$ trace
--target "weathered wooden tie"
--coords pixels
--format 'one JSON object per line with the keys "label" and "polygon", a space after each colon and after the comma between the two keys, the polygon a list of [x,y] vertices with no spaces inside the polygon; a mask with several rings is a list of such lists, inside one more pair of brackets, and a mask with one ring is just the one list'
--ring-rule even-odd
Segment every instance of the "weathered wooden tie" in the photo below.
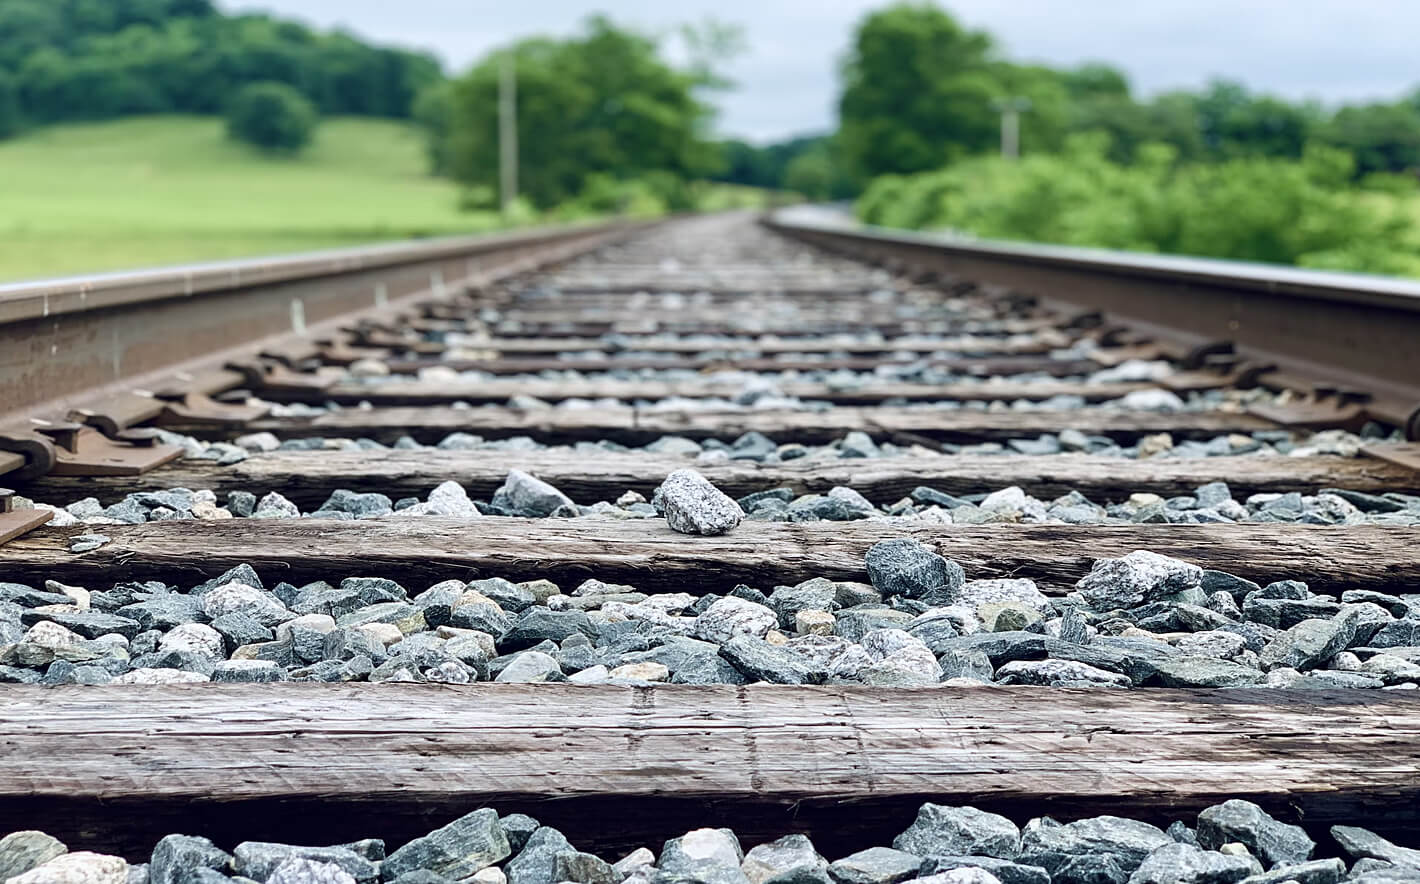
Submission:
{"label": "weathered wooden tie", "polygon": [[1233,690],[1061,690],[1036,688],[594,687],[543,685],[315,685],[292,684],[50,688],[6,686],[0,705],[0,831],[43,826],[67,842],[144,858],[158,836],[175,831],[206,833],[228,848],[241,839],[335,843],[378,834],[395,845],[480,806],[528,813],[560,829],[582,848],[613,851],[661,841],[700,826],[731,826],[750,844],[805,830],[832,859],[871,844],[884,844],[910,824],[920,803],[970,804],[1024,820],[1043,813],[1069,820],[1108,812],[1163,824],[1229,798],[1251,798],[1284,818],[1318,827],[1359,821],[1395,832],[1420,824],[1420,700],[1404,692]]}
{"label": "weathered wooden tie", "polygon": [[218,466],[211,461],[183,460],[138,477],[49,477],[24,485],[21,492],[41,501],[67,503],[92,494],[107,505],[132,492],[180,487],[217,491],[279,492],[305,509],[315,509],[336,489],[384,493],[392,499],[424,495],[444,481],[455,480],[475,498],[488,499],[514,468],[549,482],[582,505],[615,499],[628,489],[648,496],[675,469],[694,468],[734,497],[783,486],[800,493],[823,493],[836,486],[850,486],[878,504],[892,504],[922,485],[954,495],[990,492],[1014,485],[1046,501],[1076,489],[1101,504],[1119,501],[1138,491],[1169,497],[1192,494],[1200,485],[1223,480],[1238,498],[1257,492],[1313,494],[1327,487],[1374,493],[1392,491],[1420,494],[1420,473],[1376,458],[1248,456],[1177,459],[1140,459],[1083,455],[936,455],[865,459],[797,459],[773,465],[741,460],[722,464],[696,464],[692,458],[637,452],[585,452],[566,450],[498,451],[393,450],[381,451],[280,451],[255,455],[236,465]]}
{"label": "weathered wooden tie", "polygon": [[308,418],[270,418],[254,421],[236,432],[271,431],[283,436],[327,436],[368,437],[389,443],[406,434],[421,442],[436,442],[455,430],[492,437],[528,435],[545,442],[607,439],[628,444],[644,444],[665,435],[729,439],[754,430],[777,440],[819,444],[835,441],[852,431],[863,431],[882,441],[903,433],[949,442],[975,442],[1026,438],[1073,429],[1123,440],[1167,432],[1178,438],[1205,438],[1277,428],[1274,423],[1250,415],[1227,412],[1163,413],[1096,408],[1060,411],[987,411],[842,407],[823,412],[755,410],[681,412],[628,406],[573,409],[515,409],[486,406],[477,408],[400,407],[344,410]]}
{"label": "weathered wooden tie", "polygon": [[480,518],[469,520],[411,517],[356,521],[243,519],[214,522],[170,521],[102,528],[113,541],[88,554],[69,553],[69,539],[92,528],[45,528],[0,547],[0,573],[15,581],[57,580],[97,588],[130,578],[195,583],[249,562],[267,582],[337,581],[350,576],[384,576],[417,590],[449,578],[552,579],[568,592],[587,577],[622,583],[650,592],[727,592],[740,582],[765,589],[818,577],[865,582],[864,555],[876,541],[913,536],[963,565],[969,578],[1030,577],[1056,592],[1070,586],[1090,570],[1093,560],[1146,549],[1265,583],[1282,579],[1305,580],[1314,591],[1333,593],[1352,588],[1407,592],[1420,582],[1420,527],[1332,527],[1274,524],[1076,526],[1064,525],[899,525],[876,522],[746,523],[721,537],[693,537],[673,532],[662,520]]}

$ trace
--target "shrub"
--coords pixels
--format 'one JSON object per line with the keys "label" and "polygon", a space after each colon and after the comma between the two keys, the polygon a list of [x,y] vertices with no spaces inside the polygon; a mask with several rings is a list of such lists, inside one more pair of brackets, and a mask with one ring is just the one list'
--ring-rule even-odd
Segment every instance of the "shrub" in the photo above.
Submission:
{"label": "shrub", "polygon": [[272,82],[250,84],[239,91],[229,107],[227,118],[229,136],[271,152],[296,153],[310,142],[318,120],[317,113],[312,103],[296,90],[286,85]]}

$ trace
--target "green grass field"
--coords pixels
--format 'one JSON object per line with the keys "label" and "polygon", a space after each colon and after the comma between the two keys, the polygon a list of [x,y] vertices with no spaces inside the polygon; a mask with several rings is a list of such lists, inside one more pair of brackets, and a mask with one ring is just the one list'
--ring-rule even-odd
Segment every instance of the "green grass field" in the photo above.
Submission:
{"label": "green grass field", "polygon": [[498,225],[496,214],[459,212],[457,186],[428,176],[419,133],[406,123],[361,119],[324,120],[312,145],[297,158],[275,158],[227,140],[221,119],[193,117],[156,117],[40,129],[0,144],[0,281],[305,250],[408,237],[486,231]]}

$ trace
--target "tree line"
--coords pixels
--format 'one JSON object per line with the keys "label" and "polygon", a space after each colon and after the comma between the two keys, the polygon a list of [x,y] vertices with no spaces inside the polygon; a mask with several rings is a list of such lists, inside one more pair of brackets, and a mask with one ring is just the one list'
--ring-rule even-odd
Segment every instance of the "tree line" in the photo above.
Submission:
{"label": "tree line", "polygon": [[999,145],[999,100],[1026,99],[1029,109],[1022,114],[1022,153],[1060,153],[1073,133],[1098,132],[1107,135],[1106,155],[1115,163],[1133,164],[1146,145],[1167,144],[1180,163],[1213,163],[1252,157],[1300,159],[1310,144],[1333,147],[1353,154],[1356,179],[1375,173],[1411,173],[1420,168],[1420,88],[1395,101],[1350,105],[1331,111],[1314,102],[1294,102],[1254,92],[1235,82],[1215,80],[1199,91],[1173,91],[1146,99],[1135,96],[1125,73],[1099,62],[1069,69],[1014,63],[1003,57],[990,34],[964,27],[945,10],[928,3],[902,3],[868,14],[858,27],[841,71],[840,127],[834,134],[759,147],[731,142],[725,180],[764,186],[788,186],[788,167],[803,151],[815,157],[801,162],[797,185],[818,184],[808,195],[842,197],[861,190],[878,175],[929,172],[961,159],[995,152]]}
{"label": "tree line", "polygon": [[298,23],[261,15],[223,15],[207,0],[0,0],[0,137],[30,125],[158,113],[223,114],[241,88],[254,83],[279,83],[297,94],[322,114],[410,117],[417,94],[443,77],[439,64],[431,55],[373,46],[342,32],[320,33]]}

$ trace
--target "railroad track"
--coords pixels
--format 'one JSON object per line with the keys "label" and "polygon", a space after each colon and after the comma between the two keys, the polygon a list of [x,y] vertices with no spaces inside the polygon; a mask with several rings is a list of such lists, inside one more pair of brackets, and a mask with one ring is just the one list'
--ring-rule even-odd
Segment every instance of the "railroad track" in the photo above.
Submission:
{"label": "railroad track", "polygon": [[849,231],[803,219],[721,216],[583,228],[1,289],[0,480],[13,488],[0,530],[0,831],[38,830],[0,841],[0,880],[173,882],[234,876],[260,881],[705,882],[884,884],[941,874],[945,882],[1402,881],[1420,872],[1420,474],[1415,293],[1402,284],[1194,262],[942,242]]}

